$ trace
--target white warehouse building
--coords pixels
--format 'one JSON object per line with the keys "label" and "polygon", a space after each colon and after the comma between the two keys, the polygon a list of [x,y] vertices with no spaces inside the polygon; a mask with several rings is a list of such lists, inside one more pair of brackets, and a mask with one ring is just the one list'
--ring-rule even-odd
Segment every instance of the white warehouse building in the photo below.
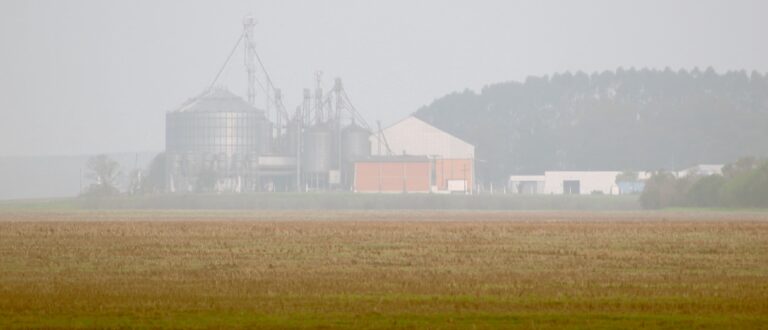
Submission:
{"label": "white warehouse building", "polygon": [[[617,176],[623,173],[619,171],[545,171],[543,175],[512,175],[509,179],[509,188],[511,193],[520,194],[550,194],[554,195],[567,194],[601,194],[610,195],[633,194],[642,192],[646,181],[652,176],[653,172],[637,172],[637,177],[628,181],[617,180]],[[702,176],[717,175],[722,175],[723,164],[707,164],[705,165],[698,165],[679,171],[670,173],[678,177],[684,177],[692,175]]]}
{"label": "white warehouse building", "polygon": [[[643,187],[633,182],[627,184],[617,183],[617,177],[623,172],[617,171],[547,171],[542,175],[514,175],[510,177],[509,182],[510,192],[520,194],[598,194],[613,195],[635,193],[641,191]],[[638,181],[644,181],[651,175],[645,171],[638,174]]]}

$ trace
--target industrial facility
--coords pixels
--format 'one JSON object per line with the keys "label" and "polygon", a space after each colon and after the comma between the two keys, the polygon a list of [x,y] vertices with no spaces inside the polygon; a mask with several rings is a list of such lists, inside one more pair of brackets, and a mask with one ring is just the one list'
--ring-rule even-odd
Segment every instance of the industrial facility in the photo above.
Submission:
{"label": "industrial facility", "polygon": [[[253,35],[255,21],[249,17],[244,20],[242,33],[224,65],[206,90],[166,115],[166,189],[174,193],[201,192],[226,192],[333,191],[419,193],[472,193],[474,181],[474,146],[413,117],[409,117],[385,129],[373,130],[351,103],[340,78],[335,79],[332,90],[323,91],[321,73],[317,73],[315,90],[304,89],[302,102],[293,113],[289,113],[283,103],[281,90],[275,87],[256,50]],[[215,84],[237,50],[243,51],[247,76],[247,100]],[[257,86],[266,100],[263,109],[256,106]]]}

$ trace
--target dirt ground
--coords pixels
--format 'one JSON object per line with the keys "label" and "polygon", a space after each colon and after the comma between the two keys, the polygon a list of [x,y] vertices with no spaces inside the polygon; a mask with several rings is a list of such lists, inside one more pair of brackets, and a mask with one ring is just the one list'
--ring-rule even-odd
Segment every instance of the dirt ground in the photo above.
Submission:
{"label": "dirt ground", "polygon": [[328,211],[310,212],[212,211],[25,211],[0,211],[0,328],[93,328],[116,327],[159,328],[534,328],[636,328],[760,328],[768,324],[768,212],[544,212]]}

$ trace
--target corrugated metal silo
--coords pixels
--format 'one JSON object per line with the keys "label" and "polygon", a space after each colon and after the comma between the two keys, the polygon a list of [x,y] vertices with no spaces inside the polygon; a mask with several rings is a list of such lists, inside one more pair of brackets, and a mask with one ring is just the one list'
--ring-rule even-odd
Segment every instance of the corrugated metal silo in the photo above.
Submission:
{"label": "corrugated metal silo", "polygon": [[[215,171],[219,177],[232,182],[244,180],[251,182],[258,181],[258,169],[244,160],[250,160],[272,151],[272,129],[271,124],[262,111],[255,108],[239,97],[224,89],[213,89],[187,102],[178,109],[166,114],[166,150],[169,156],[169,175],[175,177],[170,180],[174,184],[184,182],[183,186],[190,187],[202,171]],[[184,191],[185,187],[168,187],[172,190]]]}
{"label": "corrugated metal silo", "polygon": [[271,122],[265,118],[257,123],[257,129],[259,136],[259,147],[258,145],[259,154],[268,155],[273,153],[273,126]]}
{"label": "corrugated metal silo", "polygon": [[216,89],[189,102],[177,110],[166,114],[166,150],[170,153],[189,153],[218,154],[223,153],[230,155],[237,153],[244,154],[269,152],[271,148],[271,124],[265,117],[263,112],[249,105],[242,99],[223,89]]}
{"label": "corrugated metal silo", "polygon": [[362,157],[366,157],[371,155],[371,146],[370,139],[371,133],[363,127],[353,123],[349,125],[342,130],[342,160],[345,162],[351,162]]}
{"label": "corrugated metal silo", "polygon": [[285,153],[291,156],[297,155],[297,149],[299,145],[299,141],[300,127],[298,120],[293,120],[288,123],[286,130],[285,141]]}
{"label": "corrugated metal silo", "polygon": [[333,130],[328,126],[324,124],[317,124],[305,130],[303,141],[304,145],[302,159],[302,168],[305,173],[318,174],[326,174],[330,171],[334,154],[334,146]]}

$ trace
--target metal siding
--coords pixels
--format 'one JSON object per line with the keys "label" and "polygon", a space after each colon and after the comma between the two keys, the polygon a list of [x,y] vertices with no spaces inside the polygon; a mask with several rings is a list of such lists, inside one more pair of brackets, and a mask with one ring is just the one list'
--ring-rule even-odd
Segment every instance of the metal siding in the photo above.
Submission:
{"label": "metal siding", "polygon": [[404,163],[405,171],[405,184],[407,192],[430,192],[430,163]]}
{"label": "metal siding", "polygon": [[448,191],[448,180],[465,180],[466,182],[467,190],[471,192],[471,188],[473,185],[473,159],[437,159],[435,162],[435,175],[437,180],[436,185],[438,190],[443,191]]}
{"label": "metal siding", "polygon": [[334,145],[333,133],[332,130],[324,125],[316,125],[306,130],[304,134],[304,150],[303,155],[302,168],[305,173],[320,174],[327,174],[330,170],[332,166],[332,161],[335,157],[333,145]]}
{"label": "metal siding", "polygon": [[259,155],[270,152],[272,132],[270,124],[262,112],[227,91],[213,90],[188,102],[178,109],[166,114],[166,141],[168,180],[170,191],[190,191],[202,170],[215,170],[225,191],[237,191],[253,189],[258,181],[255,163]]}
{"label": "metal siding", "polygon": [[365,162],[365,163],[355,163],[355,191],[360,192],[376,192],[395,193],[406,192],[413,193],[417,192],[420,193],[429,192],[430,182],[430,166],[429,162]]}

